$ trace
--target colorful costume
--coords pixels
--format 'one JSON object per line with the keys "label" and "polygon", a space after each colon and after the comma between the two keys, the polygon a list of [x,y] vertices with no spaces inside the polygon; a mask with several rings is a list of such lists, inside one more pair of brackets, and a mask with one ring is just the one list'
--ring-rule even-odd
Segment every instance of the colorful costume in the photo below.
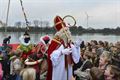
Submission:
{"label": "colorful costume", "polygon": [[[45,67],[43,68],[47,67],[47,65],[43,66],[42,64],[48,63],[46,62],[48,61],[45,62],[44,59],[46,55],[47,47],[49,46],[50,38],[50,37],[46,35],[46,36],[41,37],[40,40],[39,44],[35,47],[34,53],[30,55],[29,56],[25,61],[26,62],[24,62],[27,66],[32,67],[36,70],[36,80],[40,80],[40,75],[41,71],[43,71],[41,67]],[[44,63],[42,63],[43,61]],[[47,57],[46,56],[46,58],[47,58]]]}
{"label": "colorful costume", "polygon": [[22,54],[21,53],[21,57],[24,61],[31,53],[32,55],[32,49],[33,47],[30,41],[30,37],[28,33],[25,33],[24,35],[19,38],[21,43],[18,47],[17,49],[21,50]]}
{"label": "colorful costume", "polygon": [[64,23],[62,18],[60,16],[56,16],[54,21],[55,23],[55,27],[58,32],[55,35],[55,36],[51,42],[51,43],[48,49],[48,71],[47,80],[71,80],[72,78],[72,66],[73,64],[78,62],[80,58],[80,48],[79,46],[75,46],[71,41],[70,36],[71,38],[71,35],[68,28],[65,23]]}

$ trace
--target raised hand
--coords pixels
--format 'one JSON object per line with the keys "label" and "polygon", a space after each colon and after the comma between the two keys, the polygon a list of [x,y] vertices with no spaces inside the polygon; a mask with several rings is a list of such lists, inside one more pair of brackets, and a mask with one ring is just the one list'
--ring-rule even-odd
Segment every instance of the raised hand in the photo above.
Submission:
{"label": "raised hand", "polygon": [[74,42],[76,43],[74,43],[76,47],[80,47],[80,46],[82,42],[82,40],[83,39],[79,38]]}
{"label": "raised hand", "polygon": [[72,52],[72,49],[71,48],[67,48],[61,51],[63,53],[61,54],[68,55]]}

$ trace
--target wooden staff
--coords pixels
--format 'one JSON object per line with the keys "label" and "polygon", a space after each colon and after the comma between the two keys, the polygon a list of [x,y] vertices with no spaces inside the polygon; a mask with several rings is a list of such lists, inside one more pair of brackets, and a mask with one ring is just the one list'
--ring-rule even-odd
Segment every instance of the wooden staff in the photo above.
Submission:
{"label": "wooden staff", "polygon": [[[63,23],[64,23],[63,21],[62,24],[61,24],[64,32],[68,39],[72,42],[72,40],[73,42],[72,37],[68,36],[68,35],[64,27]],[[76,24],[76,20],[74,19],[75,18],[69,15],[68,15],[64,17],[63,20],[67,17],[71,17],[75,22],[73,26],[77,25]],[[67,80],[69,80],[69,74],[68,65],[67,68]],[[69,47],[70,47],[70,46],[69,45]]]}

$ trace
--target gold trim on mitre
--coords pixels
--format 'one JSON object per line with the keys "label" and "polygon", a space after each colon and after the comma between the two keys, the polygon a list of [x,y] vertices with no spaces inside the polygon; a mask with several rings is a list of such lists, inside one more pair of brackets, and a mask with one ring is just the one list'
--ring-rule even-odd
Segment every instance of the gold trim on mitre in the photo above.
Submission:
{"label": "gold trim on mitre", "polygon": [[54,26],[56,26],[62,23],[65,23],[62,21],[57,22]]}

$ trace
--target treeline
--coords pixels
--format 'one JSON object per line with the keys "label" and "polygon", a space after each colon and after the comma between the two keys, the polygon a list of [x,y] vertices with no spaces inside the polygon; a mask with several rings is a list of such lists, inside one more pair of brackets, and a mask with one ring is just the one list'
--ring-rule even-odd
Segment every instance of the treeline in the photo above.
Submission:
{"label": "treeline", "polygon": [[[29,32],[39,32],[50,33],[52,33],[50,34],[55,33],[55,29],[54,28],[46,27],[45,28],[41,27],[34,27],[30,26],[29,28]],[[26,28],[21,28],[11,27],[7,27],[7,30],[5,27],[1,27],[0,30],[0,32],[5,32],[5,30],[8,32],[25,32],[26,30]]]}
{"label": "treeline", "polygon": [[111,28],[97,29],[90,28],[86,29],[81,26],[77,27],[71,27],[70,29],[73,34],[77,34],[90,33],[97,33],[106,35],[111,34],[120,35],[120,27],[114,28],[116,29]]}
{"label": "treeline", "polygon": [[[111,34],[120,35],[120,27],[118,27],[114,29],[108,28],[100,29],[96,29],[90,28],[86,29],[81,26],[78,27],[74,26],[75,27],[70,27],[70,29],[71,33],[77,35],[75,34],[79,34],[80,36],[80,34],[89,33],[96,33],[105,34],[103,35],[107,34]],[[32,32],[41,32],[53,34],[57,31],[52,27],[43,27],[45,28],[41,27],[31,27],[33,26],[29,27],[29,31]],[[27,29],[25,28],[21,28],[11,27],[7,27],[6,31],[9,32],[23,32]],[[0,32],[5,32],[5,27],[1,27],[0,30]]]}

